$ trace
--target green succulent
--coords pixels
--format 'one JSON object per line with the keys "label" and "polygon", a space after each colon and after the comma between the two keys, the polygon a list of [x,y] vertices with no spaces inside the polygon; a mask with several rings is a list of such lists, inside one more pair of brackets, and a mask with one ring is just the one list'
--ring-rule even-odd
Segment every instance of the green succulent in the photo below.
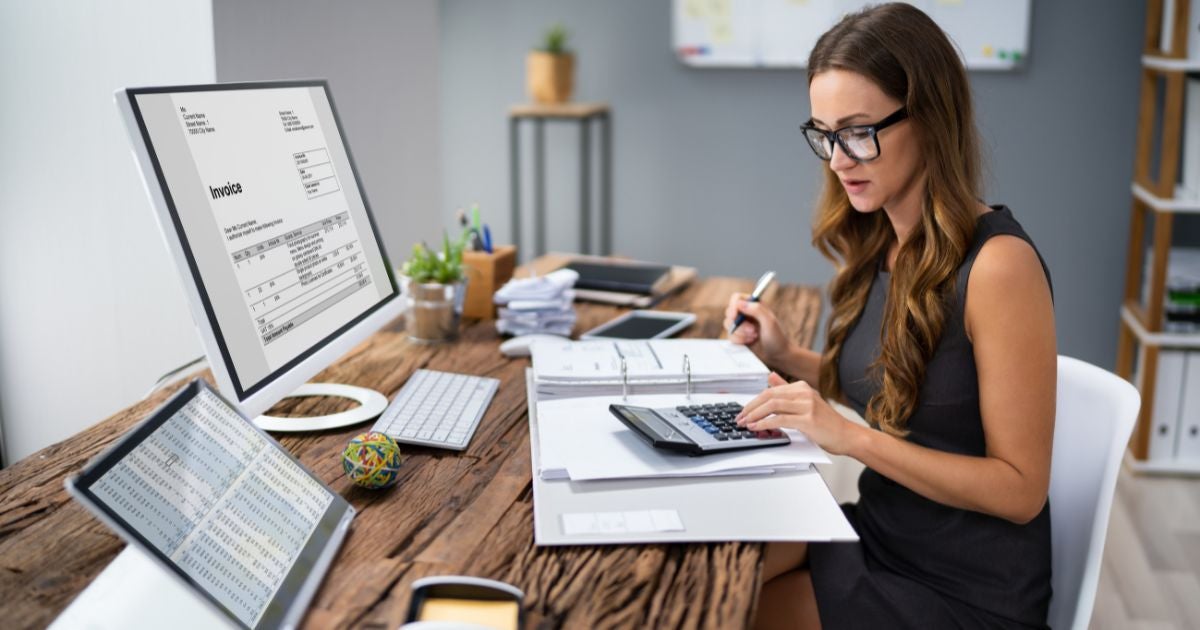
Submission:
{"label": "green succulent", "polygon": [[414,245],[411,258],[402,266],[402,274],[419,283],[428,283],[435,282],[445,284],[452,284],[464,278],[462,263],[463,253],[469,232],[464,231],[462,236],[454,242],[450,240],[447,233],[443,231],[442,252],[435,252],[422,243]]}
{"label": "green succulent", "polygon": [[542,51],[552,54],[562,54],[566,52],[566,43],[568,36],[568,32],[562,24],[556,24],[547,30],[544,38]]}

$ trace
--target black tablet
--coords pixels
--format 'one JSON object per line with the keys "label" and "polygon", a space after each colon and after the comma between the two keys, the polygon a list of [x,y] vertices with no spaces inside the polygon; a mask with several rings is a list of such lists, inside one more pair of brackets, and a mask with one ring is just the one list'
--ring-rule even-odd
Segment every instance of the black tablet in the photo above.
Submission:
{"label": "black tablet", "polygon": [[355,509],[200,379],[189,384],[66,483],[67,491],[131,544],[137,545],[241,628],[267,628],[294,626],[300,620],[349,528]]}
{"label": "black tablet", "polygon": [[579,336],[581,340],[596,339],[658,339],[667,338],[685,329],[696,321],[696,316],[690,313],[646,310],[633,310],[585,332]]}

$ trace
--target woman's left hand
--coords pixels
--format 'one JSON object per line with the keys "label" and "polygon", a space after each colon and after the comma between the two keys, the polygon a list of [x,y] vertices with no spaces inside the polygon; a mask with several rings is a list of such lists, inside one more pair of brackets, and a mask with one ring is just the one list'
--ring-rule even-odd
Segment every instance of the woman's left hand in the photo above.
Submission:
{"label": "woman's left hand", "polygon": [[768,380],[769,387],[746,405],[736,419],[738,425],[756,431],[786,427],[800,431],[820,447],[833,454],[845,454],[851,449],[851,443],[864,427],[850,421],[835,411],[818,392],[805,382],[801,381],[789,384],[777,374],[771,373]]}

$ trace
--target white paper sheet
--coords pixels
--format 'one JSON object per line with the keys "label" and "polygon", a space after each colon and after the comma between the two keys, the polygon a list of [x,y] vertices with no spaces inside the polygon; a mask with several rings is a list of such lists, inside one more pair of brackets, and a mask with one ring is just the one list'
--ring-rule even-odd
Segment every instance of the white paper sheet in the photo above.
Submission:
{"label": "white paper sheet", "polygon": [[[576,481],[607,479],[750,474],[764,474],[779,471],[807,469],[812,463],[826,463],[830,461],[826,453],[798,432],[786,430],[793,443],[786,446],[755,449],[695,457],[654,448],[646,443],[612,415],[608,408],[610,404],[627,404],[657,408],[683,404],[684,398],[678,395],[632,396],[625,402],[620,396],[565,399],[538,402],[540,466],[538,473],[542,479],[570,479]],[[699,404],[731,401],[744,404],[754,397],[750,395],[695,394],[690,404]]]}
{"label": "white paper sheet", "polygon": [[678,511],[671,509],[641,510],[615,512],[597,512],[565,513],[561,515],[563,530],[565,535],[595,534],[625,534],[657,532],[686,531]]}

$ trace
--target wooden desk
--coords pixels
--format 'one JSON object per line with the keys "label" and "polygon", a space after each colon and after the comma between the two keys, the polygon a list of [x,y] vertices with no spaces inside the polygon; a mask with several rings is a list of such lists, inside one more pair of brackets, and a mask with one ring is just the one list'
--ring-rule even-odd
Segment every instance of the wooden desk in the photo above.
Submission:
{"label": "wooden desk", "polygon": [[[381,493],[356,488],[343,476],[339,454],[350,437],[370,427],[367,423],[340,431],[275,435],[284,445],[361,512],[306,616],[305,626],[315,628],[354,626],[393,629],[404,619],[412,580],[431,574],[468,574],[505,580],[525,590],[528,627],[626,628],[681,627],[737,628],[751,621],[757,595],[762,545],[746,543],[537,548],[533,544],[531,469],[523,372],[530,361],[502,358],[492,322],[466,322],[458,342],[436,346],[409,343],[397,321],[360,345],[313,380],[350,383],[375,388],[392,396],[418,367],[500,377],[501,385],[467,450],[462,453],[404,446],[407,456],[398,487]],[[0,617],[7,628],[44,627],[118,554],[124,543],[67,496],[62,482],[179,388],[179,383],[58,444],[31,455],[0,474]],[[753,281],[716,278],[699,281],[662,303],[661,309],[694,311],[699,319],[685,336],[720,337],[722,313],[731,291],[749,292]],[[802,345],[811,346],[820,311],[819,291],[809,288],[776,285],[766,298]],[[580,303],[577,333],[616,316],[622,308]],[[323,398],[283,402],[275,411],[330,412],[337,404]]]}

